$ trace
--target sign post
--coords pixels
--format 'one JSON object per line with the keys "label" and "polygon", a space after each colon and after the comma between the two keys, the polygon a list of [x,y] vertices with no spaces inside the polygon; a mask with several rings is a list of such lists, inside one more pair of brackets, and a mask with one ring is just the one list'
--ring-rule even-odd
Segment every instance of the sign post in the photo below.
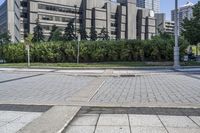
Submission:
{"label": "sign post", "polygon": [[27,43],[26,47],[27,53],[27,67],[30,67],[30,47]]}
{"label": "sign post", "polygon": [[175,39],[174,54],[174,68],[179,68],[180,67],[179,52],[179,47],[178,42],[179,44],[178,39],[178,34],[179,28],[178,26],[179,24],[178,25],[179,21],[178,6],[178,0],[175,0]]}
{"label": "sign post", "polygon": [[80,45],[81,37],[82,36],[78,35],[78,40],[77,53],[77,64],[79,64],[79,60],[80,50]]}

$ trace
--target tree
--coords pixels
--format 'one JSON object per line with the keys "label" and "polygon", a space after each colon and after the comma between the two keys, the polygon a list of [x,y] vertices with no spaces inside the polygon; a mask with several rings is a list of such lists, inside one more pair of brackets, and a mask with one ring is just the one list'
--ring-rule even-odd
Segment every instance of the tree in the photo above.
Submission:
{"label": "tree", "polygon": [[33,30],[34,31],[33,36],[33,37],[32,41],[35,42],[39,42],[44,41],[44,38],[42,26],[39,24],[39,20],[37,19],[36,21],[36,25]]}
{"label": "tree", "polygon": [[87,40],[88,38],[87,32],[86,32],[85,28],[81,27],[80,26],[79,33],[81,37],[81,40]]}
{"label": "tree", "polygon": [[92,41],[96,41],[98,37],[97,34],[97,32],[93,26],[91,29],[90,38]]}
{"label": "tree", "polygon": [[61,30],[55,25],[54,26],[53,24],[52,29],[50,33],[50,35],[48,41],[58,41],[62,39],[61,35],[62,36]]}
{"label": "tree", "polygon": [[4,44],[12,43],[11,42],[11,37],[9,31],[8,31],[4,33],[1,33],[0,36],[0,40],[2,40]]}
{"label": "tree", "polygon": [[99,38],[103,40],[109,40],[109,37],[108,32],[104,26],[99,34]]}
{"label": "tree", "polygon": [[193,11],[193,18],[190,19],[190,20],[186,18],[185,20],[184,18],[184,21],[182,25],[183,27],[182,33],[183,35],[191,44],[196,45],[199,43],[200,43],[200,1],[194,6]]}
{"label": "tree", "polygon": [[74,19],[71,19],[66,28],[65,29],[63,38],[65,39],[63,40],[70,41],[77,39],[76,38],[76,36],[74,32],[74,24],[73,23]]}

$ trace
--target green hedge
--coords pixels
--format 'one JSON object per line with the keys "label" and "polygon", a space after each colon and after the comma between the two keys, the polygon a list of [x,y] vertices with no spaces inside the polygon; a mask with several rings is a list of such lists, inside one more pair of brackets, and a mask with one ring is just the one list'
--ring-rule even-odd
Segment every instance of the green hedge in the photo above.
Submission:
{"label": "green hedge", "polygon": [[[113,41],[115,40],[109,41],[80,41],[80,61],[83,62],[119,61],[171,61],[173,58],[173,49],[174,43],[173,39],[163,39],[159,37],[155,37],[154,39],[150,40],[143,41],[139,40],[123,40]],[[47,42],[32,44],[31,49],[31,62],[47,62],[51,63],[58,62],[75,62],[76,60],[77,46],[77,42],[73,41],[69,42]],[[14,44],[4,45],[4,56],[6,61],[11,63],[16,62],[26,62],[26,51],[23,43],[19,44]],[[180,41],[180,55],[183,56],[185,52],[185,50],[189,44],[181,38]],[[0,49],[0,56],[1,54],[1,47]]]}

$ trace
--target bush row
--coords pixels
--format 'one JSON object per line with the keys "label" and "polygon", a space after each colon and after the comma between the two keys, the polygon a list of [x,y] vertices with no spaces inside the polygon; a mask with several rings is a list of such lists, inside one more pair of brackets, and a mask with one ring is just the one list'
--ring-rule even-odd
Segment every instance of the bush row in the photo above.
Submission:
{"label": "bush row", "polygon": [[[107,41],[80,41],[80,62],[90,62],[113,61],[169,61],[173,60],[173,53],[174,39],[163,39],[159,37],[156,37],[151,40],[142,41],[140,40],[123,40],[113,41],[115,40]],[[31,49],[31,62],[46,62],[50,63],[61,62],[75,62],[77,53],[77,42],[72,41],[70,42],[48,42],[38,43],[32,44]],[[18,44],[14,44],[4,45],[3,51],[3,55],[6,61],[11,63],[16,62],[16,63],[21,62],[26,62],[26,53],[25,46],[22,42]],[[189,44],[181,38],[180,41],[180,56],[184,56],[185,50]],[[0,50],[0,56],[1,54],[2,53]],[[1,50],[2,46],[0,49]]]}

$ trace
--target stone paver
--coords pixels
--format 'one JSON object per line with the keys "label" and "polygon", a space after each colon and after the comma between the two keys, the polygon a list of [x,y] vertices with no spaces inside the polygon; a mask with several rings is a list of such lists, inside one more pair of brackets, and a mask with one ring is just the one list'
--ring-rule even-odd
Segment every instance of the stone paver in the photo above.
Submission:
{"label": "stone paver", "polygon": [[95,126],[69,126],[65,133],[93,133],[95,129]]}
{"label": "stone paver", "polygon": [[35,75],[35,73],[19,73],[21,74],[17,73],[10,73],[0,72],[0,82],[8,80],[11,80],[20,78],[30,76]]}
{"label": "stone paver", "polygon": [[196,125],[197,123],[200,127],[200,116],[189,116],[195,123],[196,121]]}
{"label": "stone paver", "polygon": [[156,127],[154,126],[159,127],[160,127],[164,126],[162,124],[156,115],[131,115],[130,113],[129,117],[130,121],[130,125],[133,126],[137,126],[152,127]]}
{"label": "stone paver", "polygon": [[118,114],[111,114],[113,115],[109,114],[104,114],[100,115],[100,117],[98,123],[99,126],[109,126],[107,125],[114,126],[128,126],[129,124],[128,120],[128,116],[125,114],[120,114],[122,115]]}
{"label": "stone paver", "polygon": [[40,112],[28,112],[12,111],[0,111],[0,133],[14,133],[16,132],[35,119],[41,116],[42,113]]}
{"label": "stone paver", "polygon": [[193,121],[186,116],[169,116],[165,115],[167,116],[159,116],[161,120],[166,127],[181,128],[199,128]]}
{"label": "stone paver", "polygon": [[71,121],[77,113],[79,111],[80,107],[76,106],[53,106],[53,107],[43,114],[43,115],[26,126],[18,131],[17,133],[57,133],[63,131],[65,128]]}
{"label": "stone paver", "polygon": [[95,126],[97,122],[99,115],[97,114],[88,114],[84,115],[80,115],[74,119],[72,123],[69,125],[76,126],[80,125],[83,126]]}
{"label": "stone paver", "polygon": [[0,83],[0,103],[4,102],[8,103],[12,103],[39,104],[44,104],[44,105],[48,104],[52,104],[56,105],[59,104],[63,104],[75,93],[85,86],[86,86],[95,78],[91,77],[85,77],[67,76],[63,74],[58,75],[54,74],[45,74],[47,75],[42,75],[34,77],[4,83]]}
{"label": "stone paver", "polygon": [[200,129],[198,128],[168,128],[166,129],[170,132],[168,133],[199,133],[200,131]]}
{"label": "stone paver", "polygon": [[115,77],[109,78],[104,81],[106,81],[96,94],[90,102],[101,103],[141,103],[164,104],[169,104],[167,105],[174,104],[192,104],[199,105],[200,103],[200,80],[183,75],[169,74],[164,74],[166,75],[159,74],[161,75],[149,75],[145,76],[129,77]]}
{"label": "stone paver", "polygon": [[[76,117],[67,128],[65,132],[63,133],[81,133],[81,131],[85,133],[85,132],[92,133],[199,133],[200,129],[200,127],[196,125],[194,121],[185,116],[176,116],[158,115],[160,116],[154,115],[148,115],[128,114],[89,114],[85,113],[87,114],[78,114]],[[198,120],[199,116],[189,116],[195,120]],[[96,119],[98,115],[100,115],[99,119],[97,121]],[[86,117],[82,117],[84,116],[88,116]],[[93,116],[92,117],[88,117],[89,116]],[[85,119],[85,124],[84,122]]]}
{"label": "stone paver", "polygon": [[97,126],[97,128],[95,132],[96,133],[130,133],[130,130],[128,126]]}
{"label": "stone paver", "polygon": [[164,127],[137,127],[133,126],[135,127],[131,127],[132,132],[135,133],[167,133],[167,132]]}

